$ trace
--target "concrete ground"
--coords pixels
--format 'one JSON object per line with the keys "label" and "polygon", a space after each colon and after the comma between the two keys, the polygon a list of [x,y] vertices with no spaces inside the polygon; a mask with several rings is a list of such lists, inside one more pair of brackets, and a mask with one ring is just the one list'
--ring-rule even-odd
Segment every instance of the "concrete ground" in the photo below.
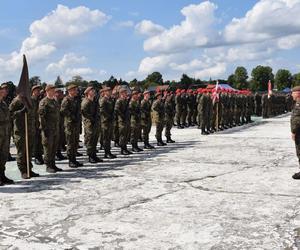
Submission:
{"label": "concrete ground", "polygon": [[[98,165],[85,164],[82,168],[76,170],[67,168],[66,161],[57,164],[66,171],[56,174],[46,174],[44,165],[34,168],[43,177],[21,182],[15,162],[7,164],[8,176],[17,180],[17,185],[0,187],[0,249],[140,249],[281,249],[300,249],[300,181],[292,180],[291,175],[297,171],[298,165],[293,142],[290,138],[289,125],[289,114],[279,117],[266,120],[259,120],[249,125],[232,129],[209,136],[201,136],[199,130],[192,128],[173,131],[174,144],[125,157],[121,156],[114,160],[108,160]],[[87,161],[84,156],[81,161]]]}

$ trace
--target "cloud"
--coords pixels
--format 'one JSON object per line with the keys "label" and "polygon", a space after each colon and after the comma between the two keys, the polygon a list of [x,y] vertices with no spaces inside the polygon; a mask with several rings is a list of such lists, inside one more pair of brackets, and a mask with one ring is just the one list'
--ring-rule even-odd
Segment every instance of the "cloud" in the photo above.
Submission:
{"label": "cloud", "polygon": [[[276,57],[278,52],[282,50],[290,50],[300,46],[300,20],[298,17],[300,10],[300,0],[259,0],[242,18],[234,18],[219,31],[219,19],[215,16],[217,7],[214,3],[207,1],[186,6],[180,11],[184,18],[179,24],[175,24],[169,28],[164,28],[158,24],[154,24],[151,20],[145,20],[135,26],[136,31],[141,34],[148,36],[144,42],[144,52],[151,54],[140,61],[137,74],[147,74],[153,71],[157,71],[178,76],[179,74],[186,73],[192,76],[203,78],[216,77],[227,77],[230,72],[226,72],[233,67],[243,64],[246,66],[256,63],[262,64],[263,63],[274,64],[278,61]],[[155,30],[154,27],[160,27],[160,29]],[[154,28],[154,32],[150,31]]]}
{"label": "cloud", "polygon": [[75,64],[82,63],[86,62],[86,58],[83,56],[77,56],[76,54],[72,53],[68,53],[63,56],[63,58],[56,63],[51,63],[47,66],[46,70],[49,72],[57,73],[62,71],[66,69],[68,67]]}
{"label": "cloud", "polygon": [[94,73],[93,69],[92,69],[88,67],[83,67],[85,68],[67,68],[65,74],[66,72],[66,75],[70,77],[78,75],[83,76],[90,75]]}
{"label": "cloud", "polygon": [[111,18],[99,10],[91,10],[87,7],[81,6],[74,8],[69,8],[59,4],[56,9],[41,19],[33,22],[29,28],[30,36],[24,39],[24,40],[19,51],[15,51],[8,55],[0,57],[0,68],[1,66],[0,79],[2,79],[14,75],[16,71],[21,68],[22,60],[22,54],[26,54],[27,57],[30,64],[33,65],[42,60],[45,60],[47,57],[63,47],[69,46],[71,40],[77,38],[83,34],[88,32],[95,28],[102,26]]}
{"label": "cloud", "polygon": [[142,35],[151,36],[157,35],[162,33],[165,29],[163,26],[156,24],[149,20],[143,20],[135,26],[135,28],[136,32]]}
{"label": "cloud", "polygon": [[129,20],[127,21],[123,21],[118,23],[118,26],[121,27],[127,28],[134,27],[135,23],[133,21]]}

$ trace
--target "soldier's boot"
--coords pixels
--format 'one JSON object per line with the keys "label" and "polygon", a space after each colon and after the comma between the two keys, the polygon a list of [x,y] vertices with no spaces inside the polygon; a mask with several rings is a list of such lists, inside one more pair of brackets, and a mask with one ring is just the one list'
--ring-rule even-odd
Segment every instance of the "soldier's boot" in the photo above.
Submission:
{"label": "soldier's boot", "polygon": [[179,123],[177,126],[178,129],[183,129],[184,127]]}
{"label": "soldier's boot", "polygon": [[30,170],[30,177],[40,177],[40,175],[39,174],[34,172],[35,171]]}
{"label": "soldier's boot", "polygon": [[66,157],[62,155],[61,151],[57,151],[56,154],[55,160],[60,161],[67,159],[66,158]]}
{"label": "soldier's boot", "polygon": [[77,168],[78,166],[76,160],[76,158],[74,157],[69,156],[68,158],[69,160],[69,167],[72,168]]}
{"label": "soldier's boot", "polygon": [[41,156],[36,156],[35,159],[35,164],[38,165],[43,165],[44,163],[43,157]]}
{"label": "soldier's boot", "polygon": [[1,170],[0,173],[0,186],[2,186],[6,184],[9,185],[14,184],[14,181],[6,177],[5,174],[4,170]]}
{"label": "soldier's boot", "polygon": [[46,172],[51,173],[56,173],[57,172],[55,168],[54,169],[53,164],[46,164]]}
{"label": "soldier's boot", "polygon": [[151,145],[150,144],[148,141],[144,141],[144,149],[154,149],[155,147]]}
{"label": "soldier's boot", "polygon": [[83,164],[77,161],[75,157],[75,163],[77,166],[78,167],[82,167],[83,165]]}
{"label": "soldier's boot", "polygon": [[114,142],[114,146],[116,147],[120,147],[119,143],[118,142]]}
{"label": "soldier's boot", "polygon": [[162,139],[158,139],[157,142],[157,146],[166,146],[167,144],[162,141]]}
{"label": "soldier's boot", "polygon": [[9,153],[7,161],[9,162],[14,161],[17,159],[14,157],[12,157],[11,153]]}
{"label": "soldier's boot", "polygon": [[129,155],[129,154],[128,150],[124,147],[122,147],[121,150],[121,154],[124,155]]}
{"label": "soldier's boot", "polygon": [[94,155],[89,155],[89,162],[93,164],[97,163],[97,161],[94,157]]}
{"label": "soldier's boot", "polygon": [[167,141],[165,142],[170,143],[175,143],[175,141],[171,139],[171,136],[167,136]]}
{"label": "soldier's boot", "polygon": [[296,173],[291,177],[294,179],[300,179],[300,172]]}
{"label": "soldier's boot", "polygon": [[137,143],[132,143],[132,151],[135,152],[139,152],[144,151],[142,149],[138,147]]}
{"label": "soldier's boot", "polygon": [[62,169],[57,167],[55,162],[54,160],[51,164],[52,168],[53,168],[57,171],[55,172],[60,172],[64,170]]}
{"label": "soldier's boot", "polygon": [[114,159],[118,157],[117,156],[113,154],[112,154],[110,149],[106,149],[105,152],[104,158],[110,159]]}
{"label": "soldier's boot", "polygon": [[76,152],[76,156],[79,157],[83,156],[84,155],[79,152]]}

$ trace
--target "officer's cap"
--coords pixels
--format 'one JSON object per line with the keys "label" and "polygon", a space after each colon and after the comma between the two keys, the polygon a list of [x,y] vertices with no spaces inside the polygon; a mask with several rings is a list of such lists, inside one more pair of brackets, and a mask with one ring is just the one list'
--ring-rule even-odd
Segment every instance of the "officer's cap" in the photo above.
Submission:
{"label": "officer's cap", "polygon": [[68,91],[72,89],[79,87],[78,86],[74,84],[70,84],[67,88]]}
{"label": "officer's cap", "polygon": [[52,90],[50,89],[55,89],[55,86],[51,84],[48,84],[45,89],[47,91]]}

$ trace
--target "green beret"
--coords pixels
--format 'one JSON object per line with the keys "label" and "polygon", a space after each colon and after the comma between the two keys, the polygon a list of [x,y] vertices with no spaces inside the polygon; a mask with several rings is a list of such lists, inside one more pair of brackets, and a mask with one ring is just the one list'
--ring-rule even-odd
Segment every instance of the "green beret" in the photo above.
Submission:
{"label": "green beret", "polygon": [[45,89],[47,91],[51,89],[55,89],[55,86],[50,84],[48,84]]}
{"label": "green beret", "polygon": [[70,84],[67,88],[68,91],[72,89],[79,87],[78,86],[74,84]]}

